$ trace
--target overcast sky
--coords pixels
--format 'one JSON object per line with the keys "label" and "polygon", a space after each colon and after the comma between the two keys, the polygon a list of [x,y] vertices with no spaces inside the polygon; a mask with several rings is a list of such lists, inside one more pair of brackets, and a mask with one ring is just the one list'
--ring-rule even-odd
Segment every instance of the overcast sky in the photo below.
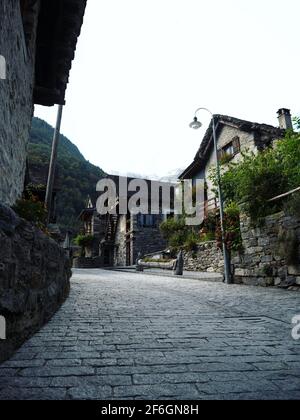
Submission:
{"label": "overcast sky", "polygon": [[[150,176],[154,174],[162,176],[177,168],[184,168],[192,161],[209,121],[208,117],[203,113],[204,128],[197,132],[188,128],[197,107],[208,107],[214,112],[254,121],[277,125],[276,111],[282,107],[290,108],[294,114],[300,115],[299,92],[299,30],[300,0],[88,0],[84,23],[70,77],[61,131],[73,141],[88,160],[109,172],[132,172]],[[35,114],[54,126],[56,117],[56,107],[48,108],[37,106]]]}

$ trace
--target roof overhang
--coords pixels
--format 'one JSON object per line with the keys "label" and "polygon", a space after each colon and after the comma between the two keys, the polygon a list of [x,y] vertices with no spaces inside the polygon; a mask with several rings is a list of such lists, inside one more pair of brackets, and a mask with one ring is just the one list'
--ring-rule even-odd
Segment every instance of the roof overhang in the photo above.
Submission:
{"label": "roof overhang", "polygon": [[[256,134],[256,140],[263,136],[266,138],[257,146],[261,149],[269,145],[273,140],[281,138],[285,135],[286,131],[282,129],[265,124],[261,124],[239,119],[238,118],[222,115],[214,115],[217,137],[219,136],[221,131],[224,126],[229,126],[245,132],[252,132]],[[205,167],[207,161],[213,149],[213,122],[212,120],[206,132],[199,148],[193,162],[187,167],[179,177],[179,179],[186,179],[191,178],[195,175],[200,172],[203,167]]]}
{"label": "roof overhang", "polygon": [[65,105],[65,95],[72,63],[74,58],[78,38],[80,34],[87,0],[41,0],[37,32],[35,74],[34,103],[46,106],[52,106],[56,104]]}

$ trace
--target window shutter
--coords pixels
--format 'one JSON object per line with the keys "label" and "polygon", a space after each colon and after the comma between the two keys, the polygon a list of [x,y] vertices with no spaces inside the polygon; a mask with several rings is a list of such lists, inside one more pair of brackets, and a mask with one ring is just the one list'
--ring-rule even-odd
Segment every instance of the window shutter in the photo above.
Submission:
{"label": "window shutter", "polygon": [[234,138],[232,142],[233,146],[233,150],[234,154],[236,154],[240,152],[240,139],[238,136]]}

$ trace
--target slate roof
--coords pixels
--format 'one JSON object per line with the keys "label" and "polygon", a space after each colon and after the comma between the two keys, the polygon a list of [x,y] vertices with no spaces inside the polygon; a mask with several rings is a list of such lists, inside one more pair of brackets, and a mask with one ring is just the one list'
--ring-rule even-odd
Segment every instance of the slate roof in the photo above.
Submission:
{"label": "slate roof", "polygon": [[[269,125],[252,122],[224,115],[214,115],[216,127],[216,132],[218,136],[223,126],[230,126],[245,132],[254,133],[255,135],[255,141],[259,151],[267,147],[276,139],[282,138],[285,134],[286,131],[280,128]],[[213,122],[212,119],[199,148],[193,162],[187,167],[179,177],[179,179],[185,179],[191,177],[204,168],[210,156],[213,149]]]}
{"label": "slate roof", "polygon": [[36,45],[36,63],[35,76],[34,103],[49,106],[56,104],[64,105],[65,101],[65,93],[69,79],[69,75],[75,53],[78,38],[80,34],[84,16],[87,0],[41,0],[41,3],[38,21]]}

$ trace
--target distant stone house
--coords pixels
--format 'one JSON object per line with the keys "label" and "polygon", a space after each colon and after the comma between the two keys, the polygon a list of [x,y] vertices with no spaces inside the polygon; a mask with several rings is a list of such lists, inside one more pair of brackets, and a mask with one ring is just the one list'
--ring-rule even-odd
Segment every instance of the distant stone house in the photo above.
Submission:
{"label": "distant stone house", "polygon": [[[142,214],[134,215],[129,212],[126,214],[119,214],[118,205],[116,203],[116,214],[99,215],[96,208],[89,199],[85,208],[81,213],[79,217],[83,224],[85,235],[93,235],[95,239],[92,249],[92,257],[96,258],[96,264],[103,266],[129,266],[134,264],[139,254],[145,255],[164,250],[167,244],[160,231],[159,227],[162,221],[166,219],[173,211],[169,208],[163,208],[160,203],[160,214]],[[151,181],[145,180],[149,187],[149,204],[151,193]],[[117,181],[118,177],[114,176],[109,177]],[[128,178],[128,183],[133,179]],[[172,185],[171,191],[176,186]]]}
{"label": "distant stone house", "polygon": [[26,167],[26,154],[34,104],[49,106],[65,103],[65,94],[70,70],[82,24],[87,0],[11,0],[0,2],[0,45],[1,67],[0,90],[0,204],[12,205],[23,192]]}
{"label": "distant stone house", "polygon": [[[271,145],[274,141],[281,138],[285,135],[286,129],[292,129],[292,121],[289,109],[281,109],[278,111],[279,127],[251,122],[223,115],[216,115],[215,117],[219,160],[227,162],[239,162],[242,158],[242,152],[252,152],[256,153]],[[214,191],[212,183],[209,177],[211,168],[216,165],[216,157],[214,152],[213,135],[213,127],[212,121],[204,137],[193,161],[183,172],[179,177],[181,180],[188,179],[203,179],[206,184],[204,209],[206,214],[210,211],[218,208],[218,203]]]}

